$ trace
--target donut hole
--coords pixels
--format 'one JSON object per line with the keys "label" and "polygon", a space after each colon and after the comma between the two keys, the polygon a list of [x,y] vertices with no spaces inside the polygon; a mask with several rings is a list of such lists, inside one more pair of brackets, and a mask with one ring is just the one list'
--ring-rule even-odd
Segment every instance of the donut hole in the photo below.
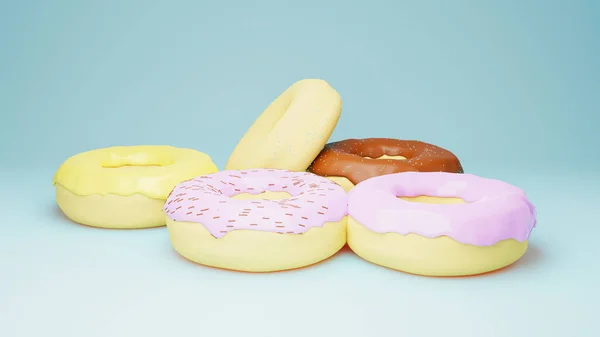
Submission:
{"label": "donut hole", "polygon": [[412,197],[402,196],[396,197],[405,201],[417,203],[432,204],[464,204],[468,203],[463,199],[458,197],[439,197],[423,195],[413,196]]}
{"label": "donut hole", "polygon": [[399,155],[395,156],[381,155],[383,156],[373,158],[373,157],[366,156],[362,158],[377,160],[391,159],[392,160],[407,160],[407,158]]}
{"label": "donut hole", "polygon": [[252,128],[256,130],[254,133],[250,133],[246,136],[254,137],[252,141],[256,141],[260,136],[260,135],[268,133],[275,128],[278,123],[282,120],[286,113],[293,103],[294,95],[289,93],[281,98],[283,99],[276,100],[271,103],[265,110],[261,116],[256,120]]}
{"label": "donut hole", "polygon": [[237,200],[278,200],[287,199],[293,196],[287,192],[283,191],[264,191],[258,194],[244,193],[240,193],[233,196],[230,198]]}
{"label": "donut hole", "polygon": [[133,153],[126,156],[111,154],[100,163],[102,167],[111,169],[115,168],[134,167],[157,167],[168,166],[174,163],[174,159],[169,155],[162,153]]}

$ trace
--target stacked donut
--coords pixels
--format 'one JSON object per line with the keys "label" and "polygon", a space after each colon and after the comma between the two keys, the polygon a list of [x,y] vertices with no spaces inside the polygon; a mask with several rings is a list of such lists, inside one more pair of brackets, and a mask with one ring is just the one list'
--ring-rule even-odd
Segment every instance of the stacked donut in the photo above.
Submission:
{"label": "stacked donut", "polygon": [[342,105],[340,96],[326,81],[309,79],[296,82],[269,105],[240,140],[230,157],[225,169],[220,173],[208,155],[194,150],[160,146],[113,147],[86,152],[69,158],[59,169],[54,178],[58,205],[70,219],[86,225],[109,228],[143,228],[167,225],[173,247],[179,254],[197,263],[221,268],[254,272],[286,270],[311,265],[332,256],[346,244],[360,257],[375,264],[414,274],[438,276],[474,275],[502,268],[518,260],[526,251],[530,233],[536,222],[535,209],[521,189],[503,182],[464,173],[459,159],[448,150],[424,142],[384,138],[352,139],[327,143],[340,117]]}

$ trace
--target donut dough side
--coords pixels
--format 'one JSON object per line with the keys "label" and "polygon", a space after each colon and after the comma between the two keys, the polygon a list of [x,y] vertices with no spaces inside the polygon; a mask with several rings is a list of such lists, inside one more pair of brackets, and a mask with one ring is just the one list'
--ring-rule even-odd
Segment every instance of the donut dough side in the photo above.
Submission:
{"label": "donut dough side", "polygon": [[181,255],[189,260],[203,265],[233,270],[251,272],[271,272],[298,268],[314,264],[326,259],[338,252],[346,243],[346,217],[337,222],[329,222],[320,227],[314,227],[301,234],[282,234],[249,230],[235,230],[228,233],[223,238],[214,238],[201,223],[174,221],[167,217],[166,222],[172,244],[175,250]]}
{"label": "donut dough side", "polygon": [[485,273],[505,267],[515,262],[525,254],[528,246],[528,241],[521,242],[511,239],[501,241],[491,246],[477,246],[460,243],[447,236],[428,238],[414,234],[403,235],[396,233],[374,233],[349,216],[347,226],[349,247],[358,255],[369,262],[389,268],[413,274],[428,276],[464,276]]}
{"label": "donut dough side", "polygon": [[165,225],[165,217],[162,210],[165,200],[153,199],[140,194],[136,194],[129,196],[123,196],[112,194],[103,195],[95,194],[84,196],[77,195],[59,184],[56,184],[56,200],[59,207],[67,217],[77,223],[94,227],[116,229],[133,229],[159,227]]}

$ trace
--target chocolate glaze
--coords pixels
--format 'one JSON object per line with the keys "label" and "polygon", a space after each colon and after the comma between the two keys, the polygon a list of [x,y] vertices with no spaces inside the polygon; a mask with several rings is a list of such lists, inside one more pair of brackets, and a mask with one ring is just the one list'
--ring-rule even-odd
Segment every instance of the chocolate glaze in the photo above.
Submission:
{"label": "chocolate glaze", "polygon": [[[389,174],[412,171],[423,172],[440,172],[463,173],[463,168],[457,157],[451,152],[440,147],[420,141],[408,140],[401,140],[389,138],[369,138],[365,139],[350,139],[326,144],[324,148],[310,166],[307,171],[325,177],[332,176],[345,177],[355,185],[369,178]],[[369,159],[384,156],[402,156],[407,160],[383,159]]]}

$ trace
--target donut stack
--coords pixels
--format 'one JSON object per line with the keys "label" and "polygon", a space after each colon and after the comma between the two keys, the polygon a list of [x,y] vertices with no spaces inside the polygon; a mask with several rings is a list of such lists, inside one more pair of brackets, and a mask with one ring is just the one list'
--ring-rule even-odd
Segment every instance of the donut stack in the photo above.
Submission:
{"label": "donut stack", "polygon": [[341,115],[342,103],[339,93],[323,80],[307,79],[296,82],[271,103],[249,128],[233,151],[224,170],[219,172],[208,155],[194,150],[160,146],[113,147],[86,152],[69,158],[59,169],[54,178],[58,205],[69,218],[85,225],[110,228],[145,228],[166,225],[175,251],[190,260],[208,266],[250,272],[266,272],[293,269],[317,263],[333,255],[346,244],[360,257],[375,264],[414,274],[433,276],[458,276],[479,274],[499,269],[512,264],[525,254],[530,234],[536,223],[535,209],[521,189],[501,181],[465,174],[458,158],[451,152],[441,147],[420,141],[385,138],[351,139],[327,143]]}

